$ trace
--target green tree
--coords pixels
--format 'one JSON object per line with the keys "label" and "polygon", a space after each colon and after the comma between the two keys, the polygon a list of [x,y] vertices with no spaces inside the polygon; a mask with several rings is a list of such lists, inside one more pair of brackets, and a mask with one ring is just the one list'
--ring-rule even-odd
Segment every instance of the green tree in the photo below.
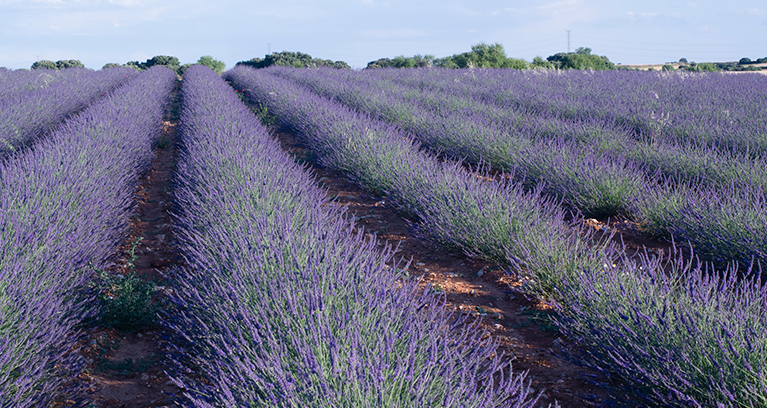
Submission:
{"label": "green tree", "polygon": [[449,69],[457,69],[459,68],[458,64],[454,61],[453,56],[447,56],[449,57],[438,58],[440,59],[435,59],[434,64],[435,67],[439,67]]}
{"label": "green tree", "polygon": [[143,67],[143,63],[142,63],[138,61],[128,61],[124,66],[132,68],[137,71],[142,71],[146,68]]}
{"label": "green tree", "polygon": [[615,65],[605,56],[596,55],[591,53],[592,49],[585,47],[580,47],[573,53],[558,53],[550,56],[546,59],[553,64],[556,68],[563,69],[574,69],[583,70],[587,69],[596,70],[616,70]]}
{"label": "green tree", "polygon": [[553,69],[554,65],[550,62],[546,60],[545,60],[540,56],[536,56],[531,63],[530,66],[536,68]]}
{"label": "green tree", "polygon": [[211,56],[208,55],[200,57],[196,64],[204,65],[216,72],[219,75],[224,72],[226,66],[224,62],[215,59]]}
{"label": "green tree", "polygon": [[31,65],[31,69],[46,69],[57,70],[58,68],[56,63],[52,61],[48,60],[39,60],[41,61],[37,61]]}
{"label": "green tree", "polygon": [[265,68],[273,65],[284,66],[288,66],[297,68],[328,67],[341,69],[350,68],[346,62],[342,61],[323,60],[316,58],[312,58],[311,55],[299,52],[282,51],[282,52],[275,52],[262,58],[254,58],[250,60],[237,62],[237,65],[244,65],[256,68]]}
{"label": "green tree", "polygon": [[56,64],[58,69],[76,68],[85,68],[84,63],[83,65],[81,61],[72,59],[70,60],[60,60],[56,61]]}
{"label": "green tree", "polygon": [[154,66],[164,66],[172,70],[178,74],[180,66],[181,65],[177,57],[164,55],[157,55],[146,61],[145,63],[141,64],[142,69],[148,69]]}
{"label": "green tree", "polygon": [[434,55],[423,55],[417,54],[412,57],[405,57],[404,55],[398,56],[393,59],[383,58],[368,63],[366,68],[372,69],[375,68],[412,68],[429,67],[433,66],[435,59]]}
{"label": "green tree", "polygon": [[121,65],[117,63],[108,63],[101,67],[102,71],[103,70],[116,67],[120,67]]}
{"label": "green tree", "polygon": [[471,46],[472,51],[461,55],[465,55],[468,61],[475,66],[482,68],[503,68],[507,61],[507,57],[503,46],[499,43],[497,43],[490,45],[483,43]]}
{"label": "green tree", "polygon": [[196,64],[187,63],[180,66],[177,72],[178,74],[183,76],[186,70],[190,67],[198,64]]}
{"label": "green tree", "polygon": [[500,43],[489,45],[485,43],[481,43],[472,46],[471,51],[460,54],[456,54],[450,57],[434,60],[434,66],[439,66],[445,68],[501,68],[524,69],[528,68],[527,62],[521,59],[508,58],[503,47]]}

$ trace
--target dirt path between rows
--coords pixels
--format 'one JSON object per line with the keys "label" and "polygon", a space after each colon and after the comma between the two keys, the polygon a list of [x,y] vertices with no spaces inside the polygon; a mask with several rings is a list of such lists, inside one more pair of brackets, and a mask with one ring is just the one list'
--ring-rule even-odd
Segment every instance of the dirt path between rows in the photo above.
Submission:
{"label": "dirt path between rows", "polygon": [[[555,355],[563,341],[548,320],[551,308],[535,299],[528,299],[520,289],[520,283],[507,274],[500,266],[468,258],[462,254],[448,252],[416,237],[410,226],[410,221],[405,219],[386,203],[385,198],[374,196],[346,179],[342,173],[320,167],[312,159],[312,154],[290,133],[274,128],[276,136],[283,148],[298,161],[309,165],[323,187],[328,189],[328,194],[336,199],[335,205],[346,206],[349,213],[354,214],[357,227],[377,235],[381,247],[387,242],[400,246],[397,255],[407,260],[412,260],[408,271],[410,275],[423,277],[423,282],[446,294],[449,306],[482,318],[482,328],[500,340],[500,350],[512,360],[515,373],[529,370],[528,378],[536,391],[544,391],[537,407],[545,407],[556,400],[563,407],[605,406],[612,397],[593,383],[607,381],[594,371],[583,368]],[[595,220],[595,227],[600,228],[607,224]]]}
{"label": "dirt path between rows", "polygon": [[[154,323],[134,330],[122,330],[106,327],[97,327],[90,332],[81,352],[87,363],[86,370],[79,380],[89,384],[89,394],[81,397],[87,401],[92,401],[89,407],[107,408],[126,407],[170,407],[183,398],[180,391],[170,380],[165,372],[168,368],[165,358],[163,342],[168,336],[164,329]],[[161,272],[167,268],[182,262],[174,246],[170,215],[170,192],[172,172],[176,161],[176,129],[178,122],[178,87],[172,95],[172,103],[163,125],[163,132],[159,140],[152,168],[137,187],[137,211],[131,225],[131,236],[120,249],[113,265],[106,272],[112,276],[127,276],[133,271],[141,280],[155,282],[152,303],[156,305],[165,288]]]}

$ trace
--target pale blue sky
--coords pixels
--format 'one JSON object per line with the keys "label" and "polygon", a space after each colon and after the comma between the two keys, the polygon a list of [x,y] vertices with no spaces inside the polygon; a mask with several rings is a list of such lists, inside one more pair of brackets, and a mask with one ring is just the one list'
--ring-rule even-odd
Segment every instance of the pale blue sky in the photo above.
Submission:
{"label": "pale blue sky", "polygon": [[225,62],[229,68],[237,61],[263,56],[269,51],[301,51],[323,59],[342,60],[359,69],[374,59],[399,55],[432,54],[441,57],[470,50],[471,45],[482,42],[503,44],[509,56],[530,60],[537,55],[544,57],[567,50],[567,30],[571,30],[571,50],[583,45],[619,64],[676,62],[681,56],[696,62],[736,60],[745,56],[754,59],[767,56],[767,4],[764,0],[696,1],[647,0],[643,1],[597,0],[503,1],[332,0],[328,1],[292,0],[284,1],[122,0],[0,0],[0,67],[27,68],[37,59],[80,59],[86,66],[97,69],[109,62],[142,61],[159,54],[178,56],[182,63],[196,61],[201,55],[210,55]]}

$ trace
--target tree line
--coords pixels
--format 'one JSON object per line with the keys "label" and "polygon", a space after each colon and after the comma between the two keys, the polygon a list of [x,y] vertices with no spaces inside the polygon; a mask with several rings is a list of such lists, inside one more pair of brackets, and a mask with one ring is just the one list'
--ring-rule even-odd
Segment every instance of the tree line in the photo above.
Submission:
{"label": "tree line", "polygon": [[[145,70],[157,65],[164,66],[174,71],[179,75],[183,75],[184,71],[189,67],[193,65],[203,65],[207,66],[219,74],[223,73],[226,67],[222,61],[217,60],[210,56],[204,56],[194,63],[181,64],[177,57],[164,55],[157,55],[143,62],[137,61],[130,61],[124,64],[116,63],[106,63],[101,69],[107,69],[115,67],[129,67],[139,71]],[[48,69],[57,70],[69,68],[85,68],[81,61],[77,60],[61,60],[57,61],[41,60],[32,64],[31,69]]]}
{"label": "tree line", "polygon": [[[584,47],[577,48],[574,52],[560,52],[545,58],[537,56],[530,62],[517,58],[508,57],[501,43],[488,44],[481,43],[472,46],[470,51],[441,58],[429,54],[423,55],[419,54],[409,57],[402,55],[392,58],[381,58],[368,63],[365,69],[392,68],[412,68],[435,67],[453,69],[476,68],[543,69],[609,70],[629,70],[633,68],[614,64],[607,56],[594,54],[590,48]],[[275,65],[300,68],[325,67],[340,69],[349,69],[350,65],[343,61],[315,58],[308,54],[300,52],[281,51],[239,62],[235,65],[244,65],[256,68],[264,68]],[[141,71],[156,65],[166,66],[181,76],[190,65],[200,64],[207,66],[220,74],[227,68],[224,63],[209,56],[203,56],[195,63],[181,64],[176,56],[158,55],[144,61],[130,61],[124,64],[114,63],[105,64],[102,69],[120,66],[126,66]],[[745,57],[736,62],[703,63],[687,62],[686,58],[681,58],[678,67],[667,64],[662,67],[665,72],[678,69],[693,71],[727,71],[758,70],[763,69],[758,64],[767,63],[767,57],[754,60]],[[78,60],[61,60],[57,61],[41,60],[32,64],[31,69],[62,69],[85,66]]]}

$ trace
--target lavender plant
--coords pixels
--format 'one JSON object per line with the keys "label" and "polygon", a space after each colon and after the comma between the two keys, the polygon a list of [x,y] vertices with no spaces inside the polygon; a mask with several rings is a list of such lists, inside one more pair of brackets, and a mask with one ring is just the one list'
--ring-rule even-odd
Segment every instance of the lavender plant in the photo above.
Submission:
{"label": "lavender plant", "polygon": [[[442,153],[454,159],[464,159],[473,164],[486,162],[496,170],[517,172],[529,187],[544,185],[544,192],[563,199],[571,208],[596,216],[626,213],[630,201],[640,190],[645,180],[644,172],[619,155],[607,155],[604,149],[616,151],[620,138],[613,137],[617,132],[596,124],[585,123],[567,124],[561,121],[551,126],[541,117],[479,104],[469,98],[453,97],[444,94],[424,96],[424,92],[407,92],[400,87],[354,86],[360,74],[330,73],[325,71],[309,72],[282,69],[272,71],[279,75],[296,80],[322,95],[383,120],[391,121],[411,133],[433,151]],[[437,112],[427,110],[412,101],[428,105],[436,105]]]}
{"label": "lavender plant", "polygon": [[0,165],[0,317],[0,407],[47,407],[60,396],[72,390],[62,389],[78,375],[82,366],[74,351],[79,336],[77,325],[94,315],[95,293],[89,289],[93,268],[102,268],[118,246],[126,238],[136,180],[151,164],[153,142],[159,134],[161,119],[177,76],[169,70],[159,67],[148,71],[66,122],[34,148],[13,156]]}
{"label": "lavender plant", "polygon": [[414,72],[389,74],[398,80],[402,79],[416,86],[432,89],[449,89],[487,101],[539,112],[547,112],[563,117],[576,118],[591,117],[613,121],[630,127],[637,138],[648,140],[663,139],[715,147],[724,151],[736,151],[753,155],[763,155],[767,146],[765,139],[765,123],[759,109],[765,103],[762,90],[767,84],[767,79],[760,75],[735,75],[682,73],[561,71],[563,72],[497,70],[445,72],[418,70]]}
{"label": "lavender plant", "polygon": [[[411,132],[434,151],[443,152],[452,157],[464,157],[472,163],[487,161],[494,169],[520,172],[527,187],[543,186],[542,192],[562,199],[571,208],[593,216],[607,216],[620,213],[636,219],[651,233],[693,242],[699,254],[723,264],[734,259],[746,264],[754,257],[761,259],[764,253],[760,245],[767,237],[759,226],[763,224],[760,199],[749,192],[763,189],[767,180],[764,163],[743,154],[725,153],[708,146],[698,146],[691,142],[684,145],[658,141],[647,143],[636,141],[612,124],[597,125],[575,122],[558,138],[548,136],[550,127],[530,132],[529,124],[520,126],[519,122],[529,121],[531,116],[512,110],[504,116],[505,110],[469,97],[406,90],[401,85],[368,81],[359,73],[318,70],[312,72],[283,69],[272,72],[304,84],[321,94],[340,101],[356,109],[395,123]],[[681,218],[673,211],[660,218],[656,214],[671,195],[685,208],[696,208],[692,215]],[[748,205],[735,211],[731,201],[711,198],[729,196],[734,189]],[[686,188],[683,193],[671,191],[671,186],[664,187],[658,175],[677,185],[695,183],[696,189]],[[409,101],[417,101],[438,110],[438,115],[430,114]],[[521,134],[510,134],[509,129],[520,130]],[[604,143],[612,135],[615,141]]]}
{"label": "lavender plant", "polygon": [[734,267],[715,272],[702,264],[684,260],[678,252],[669,264],[659,258],[642,255],[638,259],[625,257],[614,267],[607,258],[601,269],[584,270],[581,274],[569,275],[572,280],[557,288],[562,313],[557,321],[560,330],[586,346],[572,356],[595,369],[630,380],[634,393],[653,406],[702,407],[767,407],[767,376],[763,369],[767,360],[767,289],[756,271],[743,280]]}
{"label": "lavender plant", "polygon": [[[418,219],[417,229],[426,237],[449,248],[461,250],[468,254],[504,264],[509,258],[565,256],[557,261],[575,270],[580,262],[590,263],[588,254],[575,254],[569,249],[582,247],[580,235],[572,230],[557,202],[541,196],[539,190],[525,191],[521,186],[469,172],[456,162],[442,162],[420,149],[420,145],[410,140],[396,128],[360,114],[269,73],[237,68],[225,73],[225,78],[232,81],[238,89],[244,89],[252,102],[267,106],[283,125],[289,126],[317,153],[321,164],[346,172],[351,178],[364,187],[384,193],[402,211]],[[550,269],[529,272],[535,274],[542,287],[547,287],[560,279]],[[539,253],[534,242],[545,241],[558,250]]]}
{"label": "lavender plant", "polygon": [[[264,104],[319,154],[321,163],[347,171],[361,184],[381,191],[415,216],[431,237],[461,246],[469,254],[499,253],[498,246],[505,248],[506,263],[525,269],[545,295],[557,302],[561,315],[560,326],[583,346],[582,361],[629,382],[637,395],[648,403],[666,406],[764,406],[766,392],[761,358],[765,340],[760,327],[765,324],[763,284],[750,274],[745,280],[737,279],[734,266],[724,271],[710,271],[689,261],[676,260],[675,269],[666,272],[662,260],[646,257],[639,264],[617,248],[591,247],[589,240],[552,228],[561,212],[552,211],[525,225],[526,218],[497,217],[500,202],[506,202],[505,211],[527,209],[518,197],[495,201],[494,197],[511,197],[505,185],[494,191],[492,182],[475,186],[469,181],[452,184],[446,174],[465,174],[455,163],[443,163],[433,172],[412,157],[428,157],[395,128],[388,127],[316,96],[295,85],[270,75],[269,70],[258,72],[244,68],[237,68],[224,75],[239,89],[245,89],[250,100]],[[497,236],[499,230],[511,238],[509,245],[485,238]],[[682,194],[681,204],[690,200]],[[454,193],[450,196],[441,196],[448,190]],[[754,351],[758,356],[747,355],[747,351]],[[537,231],[550,231],[549,237]],[[720,202],[715,208],[726,208]],[[538,208],[553,208],[542,204]]]}
{"label": "lavender plant", "polygon": [[0,99],[0,159],[5,158],[12,154],[21,150],[35,142],[43,133],[51,130],[68,117],[127,81],[135,75],[135,71],[128,68],[111,70],[95,71],[76,69],[63,80],[49,86],[29,92],[14,93]]}
{"label": "lavender plant", "polygon": [[374,238],[353,232],[350,219],[327,199],[325,191],[315,186],[313,176],[291,159],[229,87],[213,71],[201,66],[190,67],[184,74],[180,135],[182,147],[176,178],[177,233],[189,267],[173,271],[175,312],[165,317],[165,324],[183,337],[177,351],[188,374],[176,380],[185,388],[194,406],[357,407],[532,407],[538,398],[531,396],[524,374],[513,373],[507,360],[496,353],[496,341],[484,339],[481,331],[444,307],[444,298],[418,289],[417,281],[405,279],[386,264],[394,255],[390,246],[378,251]]}
{"label": "lavender plant", "polygon": [[0,72],[0,99],[13,95],[44,88],[50,85],[69,78],[81,75],[87,75],[90,71],[78,69],[72,69],[70,70],[51,71],[49,70],[24,70],[6,71]]}
{"label": "lavender plant", "polygon": [[668,184],[662,189],[651,189],[637,198],[636,211],[642,221],[641,227],[648,232],[658,235],[669,235],[683,241],[690,242],[702,256],[720,265],[724,265],[734,260],[743,265],[748,265],[755,261],[761,263],[767,260],[767,200],[763,189],[757,186],[753,188],[737,187],[738,182],[733,180],[730,192],[718,192],[696,186],[690,183],[676,184]]}

